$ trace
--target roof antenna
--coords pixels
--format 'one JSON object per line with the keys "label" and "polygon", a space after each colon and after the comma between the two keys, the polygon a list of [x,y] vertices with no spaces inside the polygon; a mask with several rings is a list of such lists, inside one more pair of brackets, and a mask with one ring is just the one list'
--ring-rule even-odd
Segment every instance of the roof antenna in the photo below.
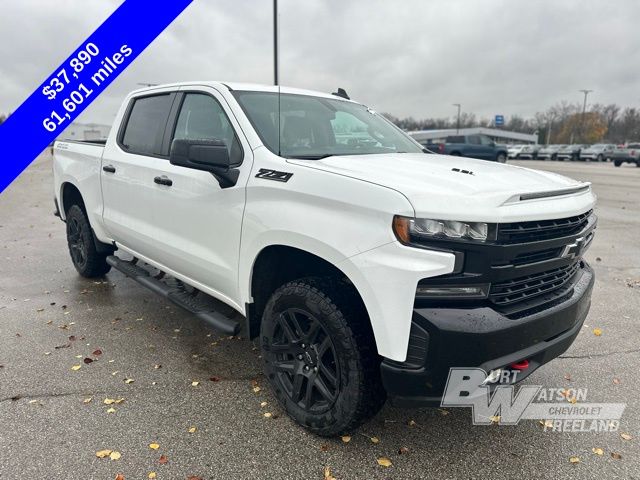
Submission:
{"label": "roof antenna", "polygon": [[339,87],[337,90],[337,92],[332,92],[332,96],[333,95],[344,98],[348,100],[350,100],[350,98],[345,90],[345,89]]}

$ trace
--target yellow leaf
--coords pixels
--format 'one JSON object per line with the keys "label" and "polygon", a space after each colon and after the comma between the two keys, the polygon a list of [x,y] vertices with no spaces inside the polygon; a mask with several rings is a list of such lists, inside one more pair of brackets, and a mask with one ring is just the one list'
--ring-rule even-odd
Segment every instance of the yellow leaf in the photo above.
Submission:
{"label": "yellow leaf", "polygon": [[407,423],[408,426],[412,427],[417,425],[415,421],[411,419]]}
{"label": "yellow leaf", "polygon": [[121,457],[121,453],[116,451],[113,451],[109,456],[111,460],[119,460]]}
{"label": "yellow leaf", "polygon": [[490,416],[489,418],[493,424],[498,424],[500,422],[501,418],[501,416]]}
{"label": "yellow leaf", "polygon": [[260,407],[264,407],[267,406],[267,402],[265,401],[264,401],[260,403]]}
{"label": "yellow leaf", "polygon": [[76,355],[75,358],[78,359],[82,358],[84,356],[80,355]]}
{"label": "yellow leaf", "polygon": [[115,404],[119,404],[123,402],[126,399],[122,398],[120,398],[114,401]]}
{"label": "yellow leaf", "polygon": [[344,435],[346,436],[342,436],[341,438],[344,443],[349,443],[351,440],[351,436],[350,436]]}
{"label": "yellow leaf", "polygon": [[88,397],[88,398],[83,399],[83,403],[85,403],[86,404],[91,402],[92,401],[92,397]]}
{"label": "yellow leaf", "polygon": [[156,443],[150,443],[148,447],[152,449],[155,450],[159,449],[160,445]]}
{"label": "yellow leaf", "polygon": [[604,452],[603,449],[599,448],[592,448],[592,452],[597,455],[602,456]]}
{"label": "yellow leaf", "polygon": [[596,336],[601,336],[602,334],[602,330],[599,328],[594,328],[593,330],[593,334]]}
{"label": "yellow leaf", "polygon": [[540,420],[539,423],[545,428],[553,428],[553,421],[551,420]]}
{"label": "yellow leaf", "polygon": [[254,386],[256,387],[253,387],[253,392],[256,393],[260,392],[261,390],[262,389],[258,386]]}
{"label": "yellow leaf", "polygon": [[198,429],[194,426],[193,426],[188,429],[189,434],[190,433],[195,433],[197,430]]}
{"label": "yellow leaf", "polygon": [[192,381],[191,386],[193,386],[194,387],[199,385],[199,381]]}
{"label": "yellow leaf", "polygon": [[133,379],[128,378],[124,380],[125,385],[126,384],[130,384],[134,382],[134,379]]}
{"label": "yellow leaf", "polygon": [[378,444],[380,442],[379,438],[374,436],[375,437],[370,437],[371,442],[375,444]]}
{"label": "yellow leaf", "polygon": [[154,472],[149,472],[148,477],[150,479],[156,479],[157,477],[156,473]]}
{"label": "yellow leaf", "polygon": [[324,480],[337,480],[331,475],[331,471],[329,466],[325,466],[324,469]]}
{"label": "yellow leaf", "polygon": [[115,399],[105,398],[103,402],[106,405],[110,405],[114,403],[115,403]]}
{"label": "yellow leaf", "polygon": [[580,462],[580,461],[579,457],[575,456],[573,456],[569,458],[570,463],[576,464]]}
{"label": "yellow leaf", "polygon": [[105,450],[101,450],[96,452],[96,456],[99,458],[104,458],[108,456],[112,453],[112,450],[106,449]]}
{"label": "yellow leaf", "polygon": [[377,463],[381,466],[385,467],[389,467],[392,466],[392,463],[390,459],[386,457],[380,457],[377,459]]}
{"label": "yellow leaf", "polygon": [[267,418],[271,418],[272,417],[272,413],[268,412],[266,412],[262,415]]}
{"label": "yellow leaf", "polygon": [[111,407],[105,411],[110,414],[112,413],[115,413],[116,411],[116,409],[112,407]]}
{"label": "yellow leaf", "polygon": [[71,370],[74,371],[78,371],[81,367],[81,365],[75,365],[71,367]]}
{"label": "yellow leaf", "polygon": [[631,440],[633,438],[632,435],[631,435],[627,433],[621,433],[621,438],[625,440]]}

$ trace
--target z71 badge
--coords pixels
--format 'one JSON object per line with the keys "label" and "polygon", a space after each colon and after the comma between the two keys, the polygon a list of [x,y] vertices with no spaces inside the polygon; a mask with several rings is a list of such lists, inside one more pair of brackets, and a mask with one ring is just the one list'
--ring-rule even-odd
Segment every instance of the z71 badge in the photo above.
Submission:
{"label": "z71 badge", "polygon": [[277,170],[265,169],[260,169],[255,178],[262,178],[282,182],[287,182],[293,175],[293,173],[276,171]]}

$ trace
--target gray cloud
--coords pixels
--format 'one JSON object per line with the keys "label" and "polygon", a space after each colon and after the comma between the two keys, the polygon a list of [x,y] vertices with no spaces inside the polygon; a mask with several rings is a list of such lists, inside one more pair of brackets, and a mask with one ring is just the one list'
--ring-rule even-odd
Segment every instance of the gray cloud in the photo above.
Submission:
{"label": "gray cloud", "polygon": [[[463,109],[487,117],[496,113],[530,115],[560,100],[581,101],[580,87],[596,90],[589,101],[640,106],[637,82],[640,67],[639,2],[635,0],[563,0],[401,0],[281,0],[281,84],[330,92],[341,85],[356,99],[376,108],[402,117],[452,116],[452,103],[463,103]],[[140,82],[158,83],[202,79],[272,83],[271,0],[197,0],[145,51],[83,115],[81,120],[110,123],[124,95]],[[25,0],[4,4],[0,44],[0,111],[13,111],[120,2],[114,0]]]}

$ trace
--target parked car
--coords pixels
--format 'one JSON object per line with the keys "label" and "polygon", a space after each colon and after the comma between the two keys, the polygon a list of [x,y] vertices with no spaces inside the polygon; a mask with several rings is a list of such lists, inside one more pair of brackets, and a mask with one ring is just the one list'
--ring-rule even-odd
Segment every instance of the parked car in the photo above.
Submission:
{"label": "parked car", "polygon": [[518,156],[519,159],[537,159],[539,150],[540,150],[541,146],[537,144],[530,145],[525,145],[522,149]]}
{"label": "parked car", "polygon": [[448,155],[468,157],[485,160],[496,161],[500,163],[505,163],[507,159],[507,148],[503,145],[497,144],[486,135],[477,134],[475,135],[462,135],[450,136],[445,139],[445,143],[440,145],[437,153]]}
{"label": "parked car", "polygon": [[507,148],[508,158],[511,159],[518,159],[525,146],[526,145],[508,145]]}
{"label": "parked car", "polygon": [[59,141],[55,144],[53,176],[56,211],[65,223],[71,261],[82,277],[103,277],[112,267],[192,313],[225,335],[236,335],[244,325],[243,338],[258,340],[266,379],[284,410],[296,421],[317,434],[331,436],[351,431],[379,411],[387,398],[399,406],[439,405],[451,367],[484,368],[489,383],[500,376],[520,380],[565,351],[583,328],[595,275],[582,256],[593,238],[597,220],[593,212],[595,200],[590,184],[534,170],[465,158],[424,154],[423,147],[379,114],[361,104],[329,94],[281,87],[209,82],[192,82],[145,88],[127,95],[106,143]]}
{"label": "parked car", "polygon": [[557,160],[561,160],[563,161],[568,160],[575,161],[580,159],[580,154],[581,150],[588,147],[588,145],[573,144],[571,145],[567,145],[562,148],[558,150],[556,157]]}
{"label": "parked car", "polygon": [[557,156],[559,151],[567,145],[548,145],[541,148],[538,152],[537,159],[542,160],[557,160]]}
{"label": "parked car", "polygon": [[611,155],[611,159],[616,167],[620,167],[624,163],[633,163],[640,168],[640,143],[632,143],[625,146],[619,146],[614,149]]}
{"label": "parked car", "polygon": [[595,144],[582,150],[580,154],[580,160],[587,161],[595,160],[600,162],[609,160],[615,148],[615,145],[609,144]]}

